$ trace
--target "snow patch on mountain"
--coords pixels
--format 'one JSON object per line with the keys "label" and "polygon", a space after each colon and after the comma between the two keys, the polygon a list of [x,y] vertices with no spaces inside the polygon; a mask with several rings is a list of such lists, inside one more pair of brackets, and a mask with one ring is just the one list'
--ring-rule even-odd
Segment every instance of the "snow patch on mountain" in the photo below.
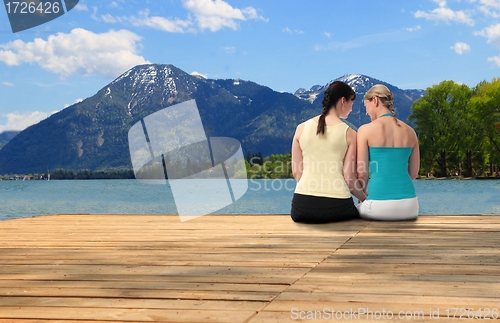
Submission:
{"label": "snow patch on mountain", "polygon": [[323,86],[319,85],[315,85],[310,88],[310,91],[303,88],[298,89],[294,94],[296,96],[301,99],[306,100],[312,103],[327,89],[329,85],[335,81],[341,81],[347,84],[352,87],[354,91],[358,94],[363,94],[372,86],[377,83],[382,83],[379,81],[364,75],[358,74],[346,74],[342,76],[329,82]]}
{"label": "snow patch on mountain", "polygon": [[[130,101],[136,97],[136,93],[146,93],[150,95],[157,91],[162,91],[161,95],[165,96],[174,95],[178,93],[175,73],[169,65],[159,65],[152,64],[148,65],[144,65],[138,66],[127,71],[111,83],[111,85],[117,85],[130,90]],[[133,104],[128,107],[129,113],[133,108]]]}

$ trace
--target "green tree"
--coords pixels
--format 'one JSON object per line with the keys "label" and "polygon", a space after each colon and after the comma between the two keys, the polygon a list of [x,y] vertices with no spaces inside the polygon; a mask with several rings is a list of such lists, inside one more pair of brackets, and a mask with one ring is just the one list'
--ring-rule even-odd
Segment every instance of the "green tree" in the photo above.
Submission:
{"label": "green tree", "polygon": [[470,103],[472,108],[476,111],[478,119],[481,123],[483,128],[482,134],[486,139],[486,148],[489,152],[489,161],[490,173],[493,173],[493,166],[495,162],[494,158],[500,153],[500,79],[499,78],[491,80],[493,82],[483,82],[478,85]]}
{"label": "green tree", "polygon": [[464,176],[469,177],[473,175],[473,158],[475,154],[479,153],[479,149],[481,145],[482,139],[481,133],[482,125],[478,118],[477,111],[470,105],[470,101],[473,91],[466,85],[460,85],[456,84],[451,88],[449,100],[453,123],[450,129],[452,136],[452,141],[455,136],[453,145],[456,151],[458,165],[455,165],[459,172],[461,172],[463,160],[464,164]]}
{"label": "green tree", "polygon": [[410,118],[416,126],[415,129],[419,137],[419,143],[424,166],[428,172],[436,163],[438,168],[438,176],[447,176],[448,170],[448,163],[447,159],[450,154],[458,149],[458,145],[457,134],[461,124],[459,111],[464,111],[463,105],[467,103],[467,97],[471,91],[466,86],[460,85],[452,81],[444,81],[439,84],[426,89],[426,94],[422,97],[414,102],[412,106]]}

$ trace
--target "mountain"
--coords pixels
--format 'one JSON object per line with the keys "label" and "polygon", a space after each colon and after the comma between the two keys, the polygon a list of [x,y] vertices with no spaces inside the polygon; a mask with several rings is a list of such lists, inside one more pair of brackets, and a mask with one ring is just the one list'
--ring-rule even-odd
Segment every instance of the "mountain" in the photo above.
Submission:
{"label": "mountain", "polygon": [[323,99],[325,90],[327,89],[328,85],[337,80],[345,82],[353,88],[356,93],[357,98],[353,105],[353,109],[347,120],[357,127],[363,124],[370,122],[370,118],[366,115],[366,111],[363,102],[363,96],[374,84],[382,84],[387,86],[394,96],[395,109],[397,117],[401,120],[408,122],[408,118],[411,113],[411,107],[413,102],[424,94],[424,90],[402,90],[395,86],[368,76],[357,74],[348,74],[328,82],[325,86],[315,85],[308,90],[301,88],[296,91],[294,95],[303,100],[309,102],[321,111],[321,103]]}
{"label": "mountain", "polygon": [[148,115],[169,106],[195,98],[207,136],[226,136],[240,140],[245,156],[248,151],[265,155],[290,151],[292,137],[297,124],[317,113],[316,109],[307,102],[299,99],[290,93],[281,93],[249,81],[237,80],[212,80],[190,75],[172,65],[151,64],[134,67],[100,90],[93,96],[73,105],[26,129],[13,138],[0,152],[0,174],[43,172],[49,169],[62,168],[68,170],[123,168],[132,168],[128,147],[128,132],[132,125]]}
{"label": "mountain", "polygon": [[[260,152],[265,156],[275,153],[289,153],[296,125],[320,113],[323,94],[325,86],[316,86],[299,94],[281,93],[250,81],[228,79],[216,80],[189,74],[172,65],[149,64],[134,67],[100,90],[93,96],[73,105],[22,131],[0,150],[0,174],[33,173],[60,168],[68,170],[100,170],[114,168],[131,168],[128,144],[128,132],[132,125],[154,112],[175,104],[195,98],[207,136],[231,137],[240,141],[245,156],[249,150],[252,154]],[[362,98],[362,91],[374,82],[384,83],[361,75],[359,76],[343,76]],[[358,99],[349,120],[356,126],[367,121],[363,117],[362,99]],[[390,89],[398,90],[398,98],[404,98],[409,111],[411,95],[391,85]],[[366,87],[361,86],[361,80]]]}
{"label": "mountain", "polygon": [[7,142],[9,141],[17,135],[20,131],[5,131],[1,133],[0,134],[0,141]]}
{"label": "mountain", "polygon": [[1,133],[0,134],[0,149],[4,146],[13,138],[20,132],[18,131],[5,131]]}

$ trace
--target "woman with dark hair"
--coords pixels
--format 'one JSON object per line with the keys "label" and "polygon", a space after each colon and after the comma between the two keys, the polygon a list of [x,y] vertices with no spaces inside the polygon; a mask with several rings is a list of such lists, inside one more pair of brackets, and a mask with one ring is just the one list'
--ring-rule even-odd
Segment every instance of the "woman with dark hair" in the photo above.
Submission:
{"label": "woman with dark hair", "polygon": [[363,184],[367,197],[365,201],[357,206],[362,218],[373,220],[413,220],[418,217],[419,205],[413,180],[417,177],[420,166],[420,157],[418,140],[415,131],[409,126],[396,118],[393,93],[385,86],[377,83],[364,95],[364,102],[366,110],[372,121],[368,124],[362,126],[358,129],[357,144],[357,170],[359,183]]}
{"label": "woman with dark hair", "polygon": [[356,163],[356,132],[339,118],[346,118],[351,111],[356,95],[352,88],[344,82],[336,81],[327,86],[322,103],[323,109],[321,114],[298,125],[292,142],[292,171],[297,183],[292,202],[291,217],[295,222],[314,223],[325,223],[356,218],[360,216],[354,204],[351,193],[362,202],[366,197],[361,187],[357,182]]}

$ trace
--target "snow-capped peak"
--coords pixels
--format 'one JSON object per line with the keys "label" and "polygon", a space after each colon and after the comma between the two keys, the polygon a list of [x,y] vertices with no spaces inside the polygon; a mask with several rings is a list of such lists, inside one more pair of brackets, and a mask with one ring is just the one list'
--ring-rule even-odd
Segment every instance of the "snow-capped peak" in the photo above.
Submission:
{"label": "snow-capped peak", "polygon": [[207,76],[200,73],[196,71],[193,71],[190,75],[197,77],[201,79],[205,79],[205,80],[209,78]]}
{"label": "snow-capped peak", "polygon": [[155,89],[161,87],[162,92],[171,93],[176,93],[177,91],[176,84],[174,80],[174,73],[170,65],[161,65],[149,64],[134,67],[123,74],[110,84],[113,85],[122,82],[127,86],[137,91],[139,90],[151,94]]}
{"label": "snow-capped peak", "polygon": [[316,85],[312,86],[310,90],[306,90],[302,88],[296,91],[295,95],[301,99],[307,100],[313,103],[320,93],[324,92],[331,83],[335,81],[341,81],[347,84],[353,88],[356,93],[362,93],[366,91],[370,87],[375,84],[376,80],[364,75],[358,74],[346,74],[329,82],[323,86]]}
{"label": "snow-capped peak", "polygon": [[336,79],[336,80],[345,82],[345,83],[349,84],[350,82],[357,81],[357,79],[362,78],[362,75],[358,74],[346,74],[341,77]]}

